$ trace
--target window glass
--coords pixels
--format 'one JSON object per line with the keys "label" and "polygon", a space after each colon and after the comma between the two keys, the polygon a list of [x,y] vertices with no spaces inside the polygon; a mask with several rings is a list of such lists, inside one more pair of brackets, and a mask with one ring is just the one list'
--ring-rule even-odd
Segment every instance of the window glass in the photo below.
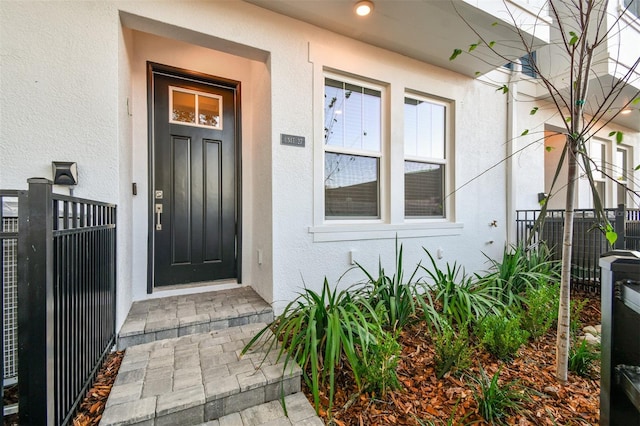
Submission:
{"label": "window glass", "polygon": [[220,99],[206,96],[199,96],[198,103],[199,120],[199,124],[207,126],[215,127],[219,127],[220,121]]}
{"label": "window glass", "polygon": [[625,8],[628,8],[627,11],[637,17],[640,17],[640,1],[636,0],[624,0],[624,4]]}
{"label": "window glass", "polygon": [[327,218],[337,218],[364,217],[375,218],[379,217],[378,199],[379,187],[379,158],[331,153],[327,152],[325,156],[325,214]]}
{"label": "window glass", "polygon": [[187,123],[195,123],[195,113],[196,109],[195,104],[195,94],[174,90],[172,99],[173,103],[172,114],[172,121],[175,121]]}
{"label": "window glass", "polygon": [[324,135],[326,145],[351,149],[374,151],[379,151],[381,146],[381,92],[379,91],[327,78],[325,82],[325,104],[324,108],[325,118]]}
{"label": "window glass", "polygon": [[412,97],[405,97],[404,106],[404,149],[405,153],[404,176],[404,192],[405,218],[412,218],[445,217],[444,205],[445,183],[446,147],[446,106],[440,103]]}
{"label": "window glass", "polygon": [[200,127],[206,127],[222,130],[222,100],[221,96],[204,92],[199,92],[184,88],[173,87],[169,87],[170,101],[170,111],[169,122],[177,124],[183,124]]}
{"label": "window glass", "polygon": [[381,91],[358,85],[326,77],[324,97],[325,177],[324,183],[325,201],[325,219],[380,218],[380,170],[382,138],[381,125]]}
{"label": "window glass", "polygon": [[444,166],[439,164],[433,164],[409,161],[405,161],[405,173],[404,177],[405,197],[405,217],[444,217],[443,199]]}

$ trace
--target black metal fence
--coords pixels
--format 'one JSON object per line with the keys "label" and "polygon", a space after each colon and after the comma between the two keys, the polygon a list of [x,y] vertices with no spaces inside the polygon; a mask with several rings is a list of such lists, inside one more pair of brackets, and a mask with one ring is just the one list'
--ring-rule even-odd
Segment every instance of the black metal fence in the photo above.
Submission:
{"label": "black metal fence", "polygon": [[[2,232],[3,248],[6,241],[17,241],[17,266],[18,380],[20,425],[68,425],[77,407],[82,400],[98,369],[115,342],[116,236],[116,207],[111,204],[53,194],[51,182],[45,179],[29,179],[29,190],[19,193],[18,214],[18,232]],[[0,196],[17,196],[17,192],[1,191]],[[3,286],[8,275],[3,262]]]}
{"label": "black metal fence", "polygon": [[[599,261],[600,255],[612,249],[603,233],[598,227],[598,223],[594,209],[575,209],[572,249],[572,288],[592,292],[600,293],[600,272]],[[551,250],[552,260],[560,260],[562,256],[562,249],[564,222],[564,210],[547,210],[542,226],[538,230],[535,225],[541,213],[541,210],[517,210],[516,215],[517,244],[527,243],[531,236],[531,243],[544,241]],[[640,209],[626,209],[622,205],[615,209],[605,209],[605,213],[609,222],[613,225],[618,237],[614,248],[634,250],[640,250]]]}

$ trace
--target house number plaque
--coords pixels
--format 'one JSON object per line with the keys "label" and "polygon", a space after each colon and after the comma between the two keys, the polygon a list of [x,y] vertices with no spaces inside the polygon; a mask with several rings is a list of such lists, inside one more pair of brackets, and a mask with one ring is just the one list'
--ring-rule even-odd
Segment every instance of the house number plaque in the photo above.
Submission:
{"label": "house number plaque", "polygon": [[305,145],[305,138],[302,136],[298,136],[283,134],[281,134],[281,145],[287,145],[291,146],[304,147]]}

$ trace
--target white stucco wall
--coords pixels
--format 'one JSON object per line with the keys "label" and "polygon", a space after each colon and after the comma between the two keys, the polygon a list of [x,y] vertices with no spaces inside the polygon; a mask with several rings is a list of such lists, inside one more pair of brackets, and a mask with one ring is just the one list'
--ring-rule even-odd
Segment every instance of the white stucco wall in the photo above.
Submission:
{"label": "white stucco wall", "polygon": [[[39,175],[49,176],[51,160],[73,160],[79,163],[80,181],[75,194],[119,203],[118,258],[119,283],[118,320],[120,325],[132,300],[146,297],[147,233],[147,185],[146,60],[242,81],[243,282],[254,286],[269,301],[290,300],[303,284],[318,289],[326,275],[333,284],[348,267],[349,252],[353,250],[357,261],[374,271],[380,258],[389,274],[393,272],[394,236],[399,234],[405,249],[405,263],[408,268],[425,258],[422,248],[442,251],[441,263],[458,261],[470,272],[486,267],[484,253],[493,257],[501,255],[506,236],[505,164],[499,162],[506,154],[506,98],[495,91],[494,86],[364,44],[267,11],[238,0],[219,2],[77,2],[32,4],[1,2],[0,48],[1,70],[0,186],[23,188],[28,177]],[[323,129],[317,124],[322,112],[322,69],[328,68],[381,82],[389,89],[388,115],[392,117],[385,144],[388,153],[398,153],[403,133],[401,104],[406,88],[449,100],[454,107],[452,180],[450,189],[458,188],[451,199],[457,227],[443,231],[441,227],[405,226],[390,204],[388,223],[353,240],[318,242],[311,229],[323,228],[318,217],[318,191],[322,192],[322,182],[315,177],[322,162]],[[303,136],[307,142],[304,148],[279,145],[281,133]],[[138,183],[138,196],[131,195],[131,182]],[[354,273],[344,283],[349,284],[362,276]],[[258,265],[258,250],[262,251],[262,264]]]}

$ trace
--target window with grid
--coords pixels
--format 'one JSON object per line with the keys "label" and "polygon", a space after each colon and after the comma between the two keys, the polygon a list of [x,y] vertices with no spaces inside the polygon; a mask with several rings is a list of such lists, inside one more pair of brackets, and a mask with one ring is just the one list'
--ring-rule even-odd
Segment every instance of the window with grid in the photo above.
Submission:
{"label": "window with grid", "polygon": [[440,102],[412,95],[407,95],[404,102],[404,150],[405,154],[404,165],[404,194],[405,218],[424,218],[445,217],[444,200],[445,188],[446,146],[447,106]]}
{"label": "window with grid", "polygon": [[326,77],[324,93],[324,183],[325,219],[380,219],[380,175],[382,155],[382,114],[381,109],[382,93],[381,89],[367,85]]}

